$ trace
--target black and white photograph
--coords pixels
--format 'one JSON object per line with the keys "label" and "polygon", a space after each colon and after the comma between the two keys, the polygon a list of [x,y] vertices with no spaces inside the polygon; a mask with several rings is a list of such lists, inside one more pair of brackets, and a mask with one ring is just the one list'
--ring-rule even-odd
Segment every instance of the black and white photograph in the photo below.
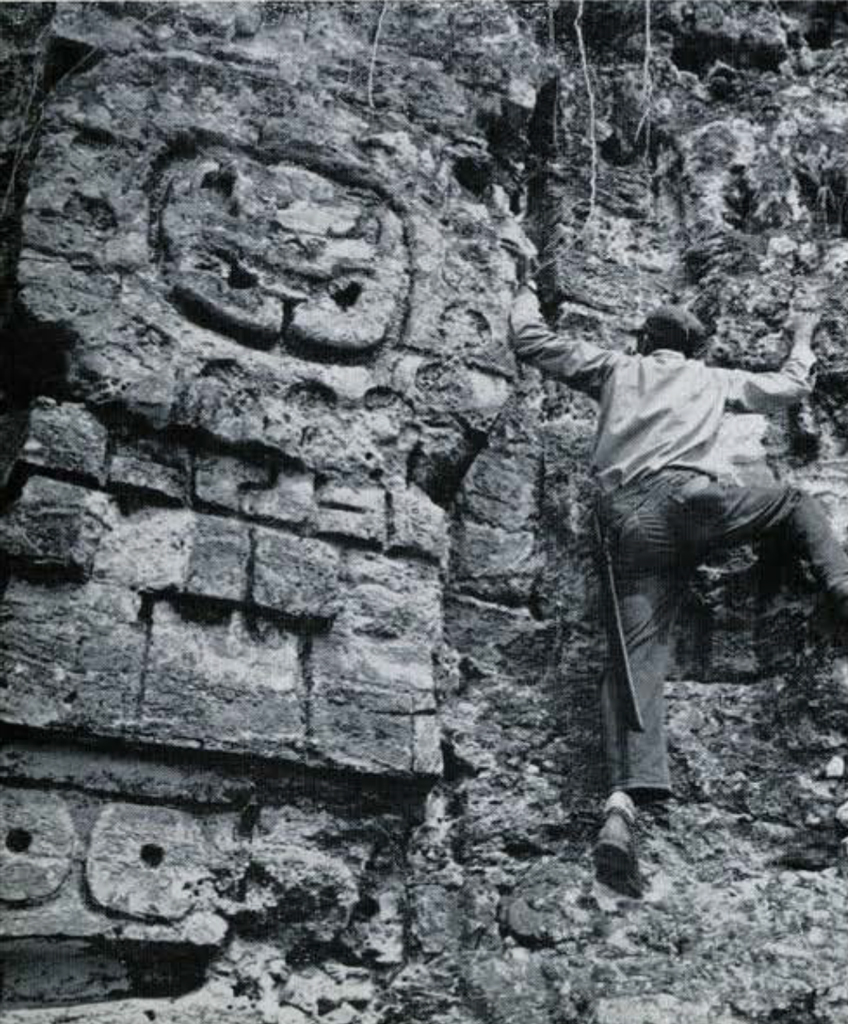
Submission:
{"label": "black and white photograph", "polygon": [[0,1022],[9,1024],[848,1024],[848,0],[0,0]]}

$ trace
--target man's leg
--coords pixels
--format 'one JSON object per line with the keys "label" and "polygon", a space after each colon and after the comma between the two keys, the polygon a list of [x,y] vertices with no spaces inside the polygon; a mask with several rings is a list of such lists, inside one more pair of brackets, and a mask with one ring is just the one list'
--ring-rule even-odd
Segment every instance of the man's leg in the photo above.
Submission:
{"label": "man's leg", "polygon": [[[613,657],[602,680],[601,697],[605,745],[611,791],[651,792],[667,797],[671,789],[666,741],[664,683],[669,659],[670,634],[682,596],[682,573],[674,574],[664,571],[653,571],[641,577],[628,575],[618,579],[619,605],[634,687],[645,727],[643,732],[634,732],[628,728],[622,696],[622,680]],[[616,639],[610,635],[611,649]]]}
{"label": "man's leg", "polygon": [[809,494],[797,491],[798,496],[789,518],[790,536],[794,545],[809,561],[811,569],[817,580],[834,600],[841,617],[848,619],[848,557],[834,533],[821,503]]}
{"label": "man's leg", "polygon": [[664,486],[660,486],[633,514],[626,516],[614,544],[618,606],[634,689],[644,725],[643,733],[630,730],[622,674],[617,649],[619,641],[609,591],[606,595],[610,658],[601,689],[601,705],[611,794],[604,808],[605,819],[593,852],[598,880],[631,897],[641,896],[642,883],[633,835],[636,807],[631,797],[650,794],[664,799],[671,792],[665,726],[664,680],[669,658],[670,635],[688,572],[675,547],[672,522],[668,518],[673,509]]}
{"label": "man's leg", "polygon": [[806,557],[817,580],[834,599],[842,616],[848,618],[848,558],[832,530],[822,506],[815,498],[796,488],[787,486],[763,487],[738,487],[711,482],[702,489],[682,500],[681,542],[695,558],[702,557],[712,549],[751,541],[774,529],[783,528],[794,553]]}

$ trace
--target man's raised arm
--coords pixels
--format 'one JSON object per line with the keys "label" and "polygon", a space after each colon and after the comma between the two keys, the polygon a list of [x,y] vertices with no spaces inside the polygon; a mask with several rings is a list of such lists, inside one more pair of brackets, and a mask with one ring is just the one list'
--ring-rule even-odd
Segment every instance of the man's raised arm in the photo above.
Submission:
{"label": "man's raised arm", "polygon": [[606,350],[588,342],[566,338],[551,331],[542,317],[534,286],[528,283],[521,287],[514,301],[510,315],[510,330],[512,345],[518,359],[527,362],[575,387],[596,395],[608,374],[619,360],[629,358],[620,353]]}
{"label": "man's raised arm", "polygon": [[725,370],[715,371],[727,376],[729,383],[728,401],[750,412],[764,412],[794,404],[811,394],[813,386],[812,368],[816,360],[811,343],[818,321],[816,316],[806,313],[796,313],[786,326],[793,332],[793,345],[790,355],[779,371],[753,372],[738,370]]}

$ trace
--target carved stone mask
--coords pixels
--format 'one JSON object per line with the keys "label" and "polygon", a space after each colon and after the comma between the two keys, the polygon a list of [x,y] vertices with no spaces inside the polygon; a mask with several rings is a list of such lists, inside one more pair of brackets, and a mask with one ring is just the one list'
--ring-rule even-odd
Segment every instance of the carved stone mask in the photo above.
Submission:
{"label": "carved stone mask", "polygon": [[409,291],[402,223],[378,196],[363,188],[347,187],[304,168],[283,162],[269,167],[249,158],[221,151],[193,155],[171,164],[168,179],[159,183],[160,205],[157,245],[161,268],[171,286],[171,299],[195,322],[254,348],[268,350],[290,343],[307,355],[353,356],[373,350],[392,339]]}

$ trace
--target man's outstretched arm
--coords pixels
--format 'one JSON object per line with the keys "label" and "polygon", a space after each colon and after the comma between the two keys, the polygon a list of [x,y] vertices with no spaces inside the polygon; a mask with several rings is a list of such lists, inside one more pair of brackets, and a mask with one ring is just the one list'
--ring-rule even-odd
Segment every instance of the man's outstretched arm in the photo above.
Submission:
{"label": "man's outstretched arm", "polygon": [[738,370],[718,370],[729,379],[728,401],[750,412],[763,412],[794,404],[811,394],[813,386],[812,368],[816,360],[811,343],[818,321],[815,315],[798,313],[787,325],[793,332],[793,346],[790,355],[779,371],[765,372],[753,372]]}
{"label": "man's outstretched arm", "polygon": [[588,342],[567,338],[551,331],[542,317],[534,287],[526,283],[520,289],[514,301],[510,315],[510,329],[512,345],[518,359],[525,361],[577,388],[596,394],[608,374],[619,360],[629,358],[621,353],[606,350]]}

